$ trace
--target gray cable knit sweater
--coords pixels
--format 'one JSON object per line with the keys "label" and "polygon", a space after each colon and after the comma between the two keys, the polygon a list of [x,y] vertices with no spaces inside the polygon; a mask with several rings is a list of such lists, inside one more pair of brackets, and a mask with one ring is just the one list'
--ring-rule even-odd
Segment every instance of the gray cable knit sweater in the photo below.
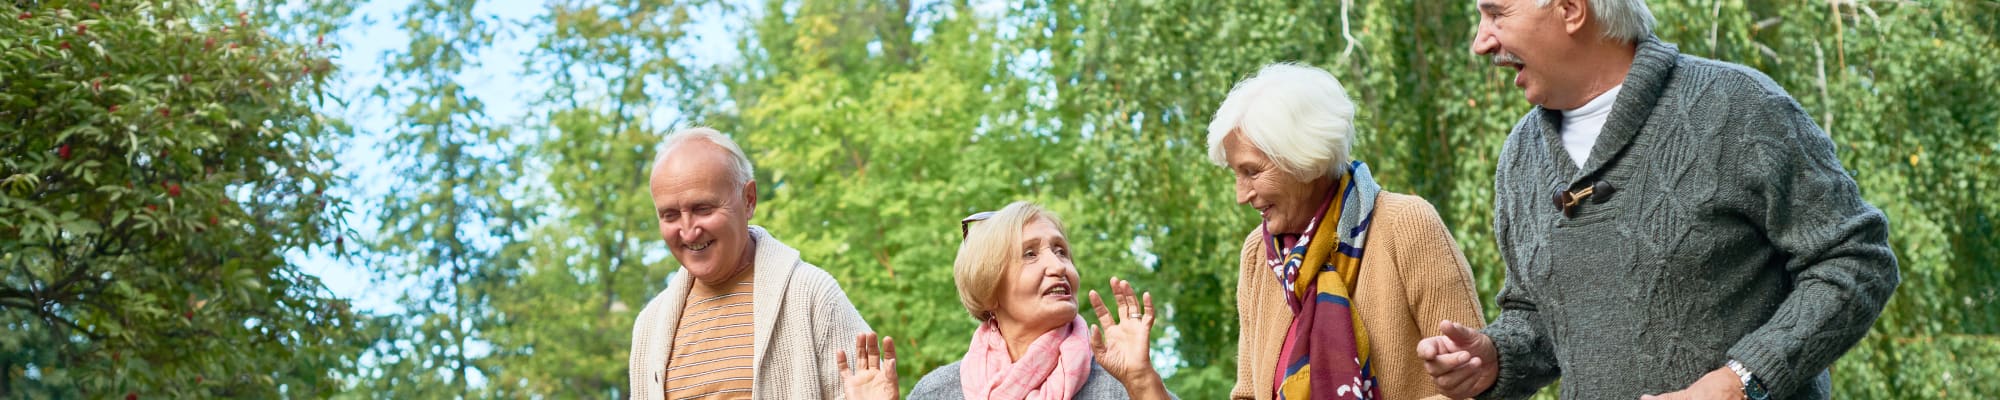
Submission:
{"label": "gray cable knit sweater", "polygon": [[[1497,298],[1502,314],[1484,330],[1498,346],[1500,376],[1483,398],[1524,398],[1560,377],[1563,399],[1623,399],[1680,390],[1732,359],[1741,361],[1779,399],[1824,399],[1830,395],[1829,367],[1867,332],[1900,280],[1884,214],[1864,201],[1836,157],[1834,145],[1792,98],[1765,75],[1746,67],[1679,54],[1676,47],[1654,39],[1641,42],[1632,68],[1584,168],[1578,169],[1560,146],[1560,112],[1537,107],[1520,120],[1506,141],[1497,173],[1494,228],[1506,265],[1506,281]],[[1554,203],[1556,189],[1577,190],[1601,181],[1616,189],[1610,196],[1593,195],[1567,218]]]}

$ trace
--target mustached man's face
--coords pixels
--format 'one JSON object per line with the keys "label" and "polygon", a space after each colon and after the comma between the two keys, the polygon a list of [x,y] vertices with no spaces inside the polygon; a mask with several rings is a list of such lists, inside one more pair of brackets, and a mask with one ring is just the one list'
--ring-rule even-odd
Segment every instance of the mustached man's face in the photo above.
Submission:
{"label": "mustached man's face", "polygon": [[1495,66],[1514,69],[1516,73],[1513,83],[1531,103],[1553,109],[1564,110],[1579,107],[1587,100],[1579,93],[1582,74],[1570,70],[1563,60],[1575,48],[1564,25],[1564,14],[1586,12],[1570,0],[1552,0],[1548,6],[1537,6],[1534,0],[1476,0],[1480,18],[1477,32],[1472,42],[1471,51],[1476,54],[1490,56]]}

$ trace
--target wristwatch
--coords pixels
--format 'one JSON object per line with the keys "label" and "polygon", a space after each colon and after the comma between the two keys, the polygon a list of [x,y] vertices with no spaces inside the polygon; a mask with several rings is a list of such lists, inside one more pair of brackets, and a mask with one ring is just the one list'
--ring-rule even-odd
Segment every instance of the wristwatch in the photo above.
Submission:
{"label": "wristwatch", "polygon": [[1761,382],[1754,377],[1751,371],[1744,366],[1737,360],[1732,359],[1727,362],[1727,367],[1740,377],[1742,384],[1742,389],[1746,398],[1750,400],[1768,400],[1770,397],[1769,393]]}

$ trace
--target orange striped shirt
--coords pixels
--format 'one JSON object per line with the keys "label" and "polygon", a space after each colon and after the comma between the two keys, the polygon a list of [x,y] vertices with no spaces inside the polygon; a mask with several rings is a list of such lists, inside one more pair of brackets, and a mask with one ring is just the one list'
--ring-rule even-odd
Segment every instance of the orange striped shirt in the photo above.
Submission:
{"label": "orange striped shirt", "polygon": [[667,399],[750,399],[754,367],[753,269],[747,269],[732,282],[711,286],[697,282],[692,285],[669,351],[664,391]]}

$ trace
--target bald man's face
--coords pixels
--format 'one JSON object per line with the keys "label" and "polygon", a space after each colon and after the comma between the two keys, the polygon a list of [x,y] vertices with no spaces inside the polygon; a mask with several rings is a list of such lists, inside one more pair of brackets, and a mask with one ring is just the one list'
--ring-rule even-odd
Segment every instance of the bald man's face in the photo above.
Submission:
{"label": "bald man's face", "polygon": [[678,146],[663,160],[654,165],[649,184],[658,226],[674,257],[697,280],[706,284],[725,283],[747,268],[752,259],[753,245],[748,229],[748,220],[753,214],[756,198],[755,181],[738,185],[733,181],[728,150],[704,141],[691,141]]}

